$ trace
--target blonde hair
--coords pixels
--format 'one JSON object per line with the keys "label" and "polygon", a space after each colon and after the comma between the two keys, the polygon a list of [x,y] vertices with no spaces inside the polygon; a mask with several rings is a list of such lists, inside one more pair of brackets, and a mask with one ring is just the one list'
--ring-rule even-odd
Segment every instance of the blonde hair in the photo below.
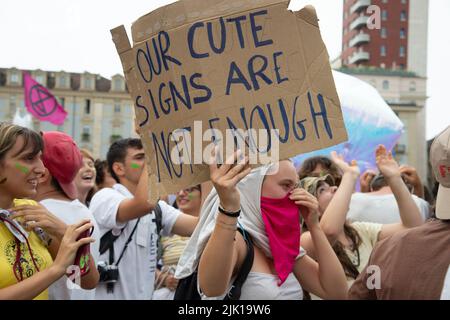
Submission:
{"label": "blonde hair", "polygon": [[94,162],[95,162],[95,160],[92,154],[89,150],[85,149],[80,149],[80,152],[83,157],[88,158]]}
{"label": "blonde hair", "polygon": [[7,152],[11,150],[14,146],[19,136],[22,136],[24,140],[24,144],[17,154],[23,152],[28,146],[32,145],[32,151],[33,155],[34,155],[43,150],[44,146],[43,140],[40,134],[30,129],[9,123],[5,122],[0,122],[0,161],[3,160]]}

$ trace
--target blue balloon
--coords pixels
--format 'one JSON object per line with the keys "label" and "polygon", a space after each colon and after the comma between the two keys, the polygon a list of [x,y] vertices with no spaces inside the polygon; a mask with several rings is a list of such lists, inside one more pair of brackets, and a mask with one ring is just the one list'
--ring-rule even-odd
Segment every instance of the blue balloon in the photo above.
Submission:
{"label": "blue balloon", "polygon": [[401,121],[373,86],[357,78],[333,70],[333,76],[341,104],[344,121],[348,135],[348,141],[335,146],[299,155],[291,159],[298,169],[304,160],[310,157],[317,156],[329,156],[331,151],[335,151],[343,155],[346,161],[357,160],[362,173],[368,169],[376,170],[375,153],[376,148],[379,144],[383,144],[390,152],[397,143],[403,132],[404,125]]}

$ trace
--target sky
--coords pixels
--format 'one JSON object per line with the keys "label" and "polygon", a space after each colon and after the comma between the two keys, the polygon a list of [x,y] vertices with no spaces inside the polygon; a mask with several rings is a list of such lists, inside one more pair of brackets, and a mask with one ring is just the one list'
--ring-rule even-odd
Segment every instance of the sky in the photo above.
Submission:
{"label": "sky", "polygon": [[[117,0],[2,0],[0,6],[0,67],[5,68],[15,67],[21,69],[39,69],[53,71],[84,72],[96,73],[109,78],[113,75],[122,72],[121,64],[112,41],[109,30],[123,24],[129,33],[131,24],[141,16],[161,6],[174,2],[170,0],[133,0],[129,1]],[[450,38],[445,33],[445,22],[450,14],[450,0],[429,0],[430,4],[429,20],[428,69],[427,138],[431,138],[450,125],[450,108],[447,97],[450,73]],[[342,30],[342,0],[292,0],[289,9],[296,10],[307,4],[315,5],[319,17],[322,36],[331,58],[339,56],[341,48]]]}

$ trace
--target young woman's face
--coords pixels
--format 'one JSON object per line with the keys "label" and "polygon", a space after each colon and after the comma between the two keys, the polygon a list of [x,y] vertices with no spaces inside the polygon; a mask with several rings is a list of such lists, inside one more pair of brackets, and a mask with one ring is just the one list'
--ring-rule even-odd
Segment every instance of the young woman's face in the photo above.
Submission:
{"label": "young woman's face", "polygon": [[13,148],[6,153],[4,158],[0,163],[0,192],[7,194],[13,198],[30,198],[35,197],[39,178],[45,173],[45,168],[41,159],[42,153],[40,150],[37,154],[33,154],[33,147],[31,144],[25,148],[21,153],[20,151],[24,145],[24,140],[22,136],[19,136]]}
{"label": "young woman's face", "polygon": [[317,189],[317,197],[319,204],[319,211],[321,216],[325,211],[333,197],[337,189],[337,187],[335,186],[331,186],[327,183],[326,182],[322,182]]}
{"label": "young woman's face", "polygon": [[90,190],[95,187],[96,169],[95,171],[94,163],[90,158],[83,156],[83,165],[78,172],[74,180],[77,188],[80,193]]}
{"label": "young woman's face", "polygon": [[192,187],[179,191],[176,196],[176,202],[179,210],[185,213],[193,215],[198,215],[200,211],[201,207],[201,193],[198,188]]}
{"label": "young woman's face", "polygon": [[268,198],[280,199],[286,197],[288,193],[294,189],[298,181],[298,177],[297,172],[292,162],[286,160],[278,163],[278,170],[274,172],[270,173],[266,175],[262,186],[262,190],[261,195]]}

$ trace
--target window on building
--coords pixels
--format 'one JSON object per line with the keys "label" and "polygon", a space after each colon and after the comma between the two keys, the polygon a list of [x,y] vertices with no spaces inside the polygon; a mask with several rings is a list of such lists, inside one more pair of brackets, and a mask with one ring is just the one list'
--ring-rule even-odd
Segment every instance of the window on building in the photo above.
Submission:
{"label": "window on building", "polygon": [[110,136],[110,142],[111,144],[118,140],[122,139],[122,136],[119,134],[114,134]]}
{"label": "window on building", "polygon": [[88,126],[84,126],[83,128],[82,137],[82,141],[85,142],[89,142],[90,140],[90,127]]}
{"label": "window on building", "polygon": [[66,81],[66,77],[64,76],[60,76],[59,81],[59,85],[61,88],[65,88],[67,86]]}
{"label": "window on building", "polygon": [[405,39],[406,37],[406,32],[404,28],[401,28],[400,31],[400,37],[401,39]]}
{"label": "window on building", "polygon": [[388,19],[388,15],[387,10],[382,10],[382,12],[381,17],[383,21],[386,21]]}
{"label": "window on building", "polygon": [[85,110],[85,114],[90,114],[91,110],[91,101],[90,99],[86,99]]}
{"label": "window on building", "polygon": [[385,90],[389,90],[390,85],[388,80],[384,80],[382,86],[384,91]]}
{"label": "window on building", "polygon": [[43,75],[37,75],[35,78],[36,81],[41,84],[44,84],[44,79]]}
{"label": "window on building", "polygon": [[385,44],[384,46],[383,44],[380,48],[380,55],[383,57],[385,57],[387,52]]}
{"label": "window on building", "polygon": [[92,82],[90,77],[86,77],[85,80],[85,89],[91,89],[92,85]]}
{"label": "window on building", "polygon": [[400,20],[402,21],[406,21],[406,11],[402,10],[400,16]]}
{"label": "window on building", "polygon": [[122,80],[118,78],[114,80],[114,90],[119,91],[123,90],[122,89]]}
{"label": "window on building", "polygon": [[387,38],[387,29],[384,27],[382,27],[380,32],[381,34],[381,38]]}
{"label": "window on building", "polygon": [[400,46],[399,51],[399,56],[401,57],[405,57],[405,48],[404,46]]}
{"label": "window on building", "polygon": [[65,98],[63,97],[59,97],[59,101],[60,105],[64,107],[65,105]]}
{"label": "window on building", "polygon": [[10,95],[10,108],[12,109],[16,107],[16,95]]}
{"label": "window on building", "polygon": [[120,113],[121,111],[121,107],[120,102],[115,102],[114,107],[114,112],[116,113]]}
{"label": "window on building", "polygon": [[18,73],[12,73],[11,76],[11,83],[13,83],[17,84],[19,81],[19,77]]}
{"label": "window on building", "polygon": [[411,92],[415,92],[416,90],[416,83],[415,81],[411,81],[409,87],[409,91]]}

